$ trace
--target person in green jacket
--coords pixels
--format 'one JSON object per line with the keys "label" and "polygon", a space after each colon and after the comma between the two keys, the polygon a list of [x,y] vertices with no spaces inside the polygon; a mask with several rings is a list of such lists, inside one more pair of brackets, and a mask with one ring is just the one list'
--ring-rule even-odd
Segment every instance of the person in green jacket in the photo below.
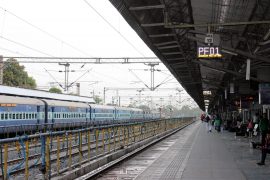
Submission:
{"label": "person in green jacket", "polygon": [[215,128],[219,133],[221,129],[221,119],[219,115],[217,113],[214,123]]}
{"label": "person in green jacket", "polygon": [[261,134],[261,139],[262,137],[261,142],[262,146],[266,145],[265,144],[265,141],[268,130],[269,124],[269,122],[267,118],[267,114],[265,113],[264,112],[263,116],[264,117],[260,116],[259,123],[259,127]]}

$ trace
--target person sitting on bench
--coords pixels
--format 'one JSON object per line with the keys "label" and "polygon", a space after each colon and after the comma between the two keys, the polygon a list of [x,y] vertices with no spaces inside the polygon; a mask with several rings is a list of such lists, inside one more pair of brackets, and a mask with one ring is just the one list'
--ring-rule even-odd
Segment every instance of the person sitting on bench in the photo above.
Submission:
{"label": "person sitting on bench", "polygon": [[269,132],[268,130],[267,135],[265,139],[264,146],[263,144],[261,148],[262,152],[261,157],[261,162],[256,163],[259,165],[265,165],[265,161],[267,153],[270,153],[270,130]]}

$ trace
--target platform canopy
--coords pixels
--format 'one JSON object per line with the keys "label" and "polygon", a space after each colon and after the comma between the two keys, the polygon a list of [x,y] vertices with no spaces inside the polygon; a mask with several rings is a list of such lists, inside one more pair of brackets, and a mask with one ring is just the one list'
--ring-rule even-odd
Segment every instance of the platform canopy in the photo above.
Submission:
{"label": "platform canopy", "polygon": [[[212,108],[220,102],[225,99],[225,94],[229,92],[230,85],[245,84],[236,88],[245,88],[247,83],[246,78],[246,69],[247,59],[251,59],[251,76],[248,82],[248,94],[252,94],[256,93],[257,89],[251,89],[252,84],[265,81],[257,77],[257,70],[266,66],[270,66],[269,49],[270,42],[269,38],[270,34],[269,26],[270,14],[270,0],[159,0],[109,0],[141,38],[166,66],[196,102],[203,111],[206,106]],[[216,48],[220,56],[216,56],[198,57],[198,47],[211,47]],[[205,37],[213,34],[213,43],[205,43]],[[210,50],[203,51],[208,55]],[[238,96],[242,94],[234,94]]]}

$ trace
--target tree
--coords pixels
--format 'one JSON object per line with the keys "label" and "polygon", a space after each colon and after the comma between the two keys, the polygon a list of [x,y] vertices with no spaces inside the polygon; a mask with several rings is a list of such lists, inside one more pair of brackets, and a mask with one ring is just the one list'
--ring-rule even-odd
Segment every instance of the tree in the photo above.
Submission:
{"label": "tree", "polygon": [[62,94],[62,93],[61,89],[54,87],[53,87],[49,89],[49,92],[54,93]]}
{"label": "tree", "polygon": [[145,105],[141,105],[137,108],[141,109],[146,112],[150,112],[150,107],[149,107]]}
{"label": "tree", "polygon": [[25,68],[23,65],[19,65],[19,64],[16,59],[12,59],[12,58],[4,62],[4,66],[5,68],[3,71],[3,84],[9,86],[19,87],[31,89],[35,89],[36,87],[36,82],[33,78],[28,76],[28,74],[25,70]]}
{"label": "tree", "polygon": [[93,98],[96,104],[100,104],[103,100],[98,96],[94,96]]}

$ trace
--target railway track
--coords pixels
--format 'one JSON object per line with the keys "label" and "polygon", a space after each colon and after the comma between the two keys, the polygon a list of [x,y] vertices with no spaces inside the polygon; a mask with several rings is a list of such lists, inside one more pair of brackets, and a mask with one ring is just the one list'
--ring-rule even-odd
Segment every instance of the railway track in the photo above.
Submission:
{"label": "railway track", "polygon": [[[168,148],[173,144],[170,142],[165,145],[163,145],[159,153],[159,154],[154,152],[152,150],[147,154],[148,158],[145,157],[145,155],[142,155],[141,158],[137,158],[141,161],[146,160],[142,163],[140,168],[140,164],[134,168],[134,164],[132,163],[131,162],[131,166],[133,166],[133,172],[126,172],[128,171],[126,167],[125,162],[130,160],[131,157],[135,157],[136,159],[136,155],[140,153],[144,154],[144,151],[147,151],[147,149],[151,149],[154,145],[163,140],[166,138],[168,138],[179,131],[190,125],[190,124],[185,125],[185,126],[175,130],[170,133],[155,140],[146,145],[139,148],[132,152],[125,155],[120,158],[109,163],[94,171],[80,177],[75,180],[89,180],[98,179],[102,180],[121,179],[131,179],[135,178],[138,174],[142,172],[143,167],[145,167],[146,166],[145,161],[147,164],[151,164],[154,160],[152,157],[156,158],[160,156],[160,154]],[[117,168],[116,169],[116,170],[111,173],[108,173],[118,165],[121,167]],[[119,164],[123,164],[122,168]],[[105,177],[102,175],[106,174]]]}

